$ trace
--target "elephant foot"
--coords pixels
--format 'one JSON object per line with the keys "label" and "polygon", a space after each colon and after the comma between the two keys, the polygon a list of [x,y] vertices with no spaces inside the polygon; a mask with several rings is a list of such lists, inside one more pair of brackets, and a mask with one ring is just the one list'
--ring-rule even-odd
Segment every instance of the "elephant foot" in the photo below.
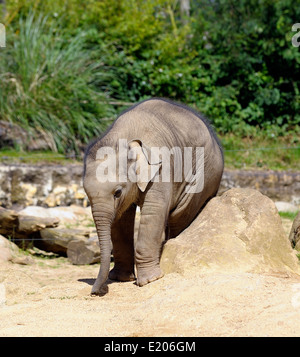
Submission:
{"label": "elephant foot", "polygon": [[108,292],[108,287],[106,284],[104,285],[99,288],[99,287],[94,285],[92,288],[91,295],[92,296],[103,296],[107,294]]}
{"label": "elephant foot", "polygon": [[145,270],[140,268],[140,270],[138,267],[137,274],[137,285],[139,286],[143,286],[149,283],[159,279],[163,277],[164,274],[163,273],[159,266],[156,266],[152,268],[148,268]]}
{"label": "elephant foot", "polygon": [[109,279],[114,280],[125,282],[128,281],[132,281],[136,279],[134,273],[124,271],[124,270],[117,269],[115,266],[109,273]]}

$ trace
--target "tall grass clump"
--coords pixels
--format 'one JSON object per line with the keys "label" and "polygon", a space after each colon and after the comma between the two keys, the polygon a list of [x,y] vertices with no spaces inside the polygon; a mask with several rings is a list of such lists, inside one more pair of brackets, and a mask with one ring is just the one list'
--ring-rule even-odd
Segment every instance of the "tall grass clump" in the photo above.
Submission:
{"label": "tall grass clump", "polygon": [[41,132],[47,135],[52,145],[52,149],[60,152],[73,151],[77,152],[79,143],[85,143],[102,131],[105,125],[101,118],[109,115],[106,103],[106,97],[101,90],[101,82],[106,76],[104,68],[99,59],[91,59],[91,52],[85,48],[85,33],[81,32],[73,36],[66,34],[56,21],[41,14],[37,17],[32,13],[21,19],[14,26],[14,31],[8,40],[7,48],[1,52],[0,63],[0,119],[18,124],[27,130],[34,137],[35,133]]}

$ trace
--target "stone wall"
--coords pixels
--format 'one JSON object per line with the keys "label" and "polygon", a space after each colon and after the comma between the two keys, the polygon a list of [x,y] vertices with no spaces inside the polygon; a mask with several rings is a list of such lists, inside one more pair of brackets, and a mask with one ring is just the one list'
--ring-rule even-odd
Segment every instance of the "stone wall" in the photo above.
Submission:
{"label": "stone wall", "polygon": [[251,188],[256,189],[270,198],[275,201],[285,201],[296,205],[300,205],[300,171],[296,172],[288,171],[276,171],[270,170],[266,171],[254,170],[225,170],[223,175],[220,189],[220,193],[234,187],[247,188]]}
{"label": "stone wall", "polygon": [[78,164],[65,166],[59,165],[53,165],[45,166],[20,164],[22,165],[0,165],[0,205],[7,208],[15,207],[16,209],[30,205],[35,205],[48,207],[61,206],[66,206],[72,204],[87,206],[88,202],[86,195],[82,186],[82,165]]}
{"label": "stone wall", "polygon": [[[35,205],[48,207],[63,206],[74,204],[84,206],[88,206],[88,200],[82,186],[82,164],[62,165],[24,165],[26,164],[14,165],[2,164],[0,167],[0,206],[8,208],[13,208],[17,209],[30,205]],[[300,172],[288,172],[244,170],[225,170],[223,176],[220,189],[220,193],[234,187],[249,188],[257,189],[272,199],[279,201],[284,201],[299,205],[300,203]]]}

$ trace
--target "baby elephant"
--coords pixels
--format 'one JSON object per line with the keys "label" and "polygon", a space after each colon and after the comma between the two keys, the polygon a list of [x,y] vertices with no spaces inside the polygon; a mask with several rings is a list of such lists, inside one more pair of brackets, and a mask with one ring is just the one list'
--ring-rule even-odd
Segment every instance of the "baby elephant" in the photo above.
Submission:
{"label": "baby elephant", "polygon": [[[84,162],[84,188],[89,198],[100,244],[101,262],[99,273],[91,292],[99,296],[108,277],[113,280],[126,281],[137,279],[137,285],[142,286],[163,276],[160,266],[160,258],[164,241],[177,235],[190,225],[209,199],[217,193],[222,175],[224,164],[222,148],[212,128],[204,118],[188,107],[164,99],[155,98],[139,103],[120,115],[104,135],[89,145],[86,151]],[[134,224],[137,205],[141,211],[139,231],[136,243],[134,243]],[[113,248],[114,268],[110,271],[111,242]]]}

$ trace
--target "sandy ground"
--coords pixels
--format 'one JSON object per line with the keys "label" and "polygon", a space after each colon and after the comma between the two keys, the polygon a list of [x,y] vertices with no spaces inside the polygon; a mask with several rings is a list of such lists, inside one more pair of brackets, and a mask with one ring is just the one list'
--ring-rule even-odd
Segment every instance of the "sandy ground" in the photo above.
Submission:
{"label": "sandy ground", "polygon": [[274,276],[245,273],[227,274],[223,272],[185,276],[170,274],[141,288],[130,282],[123,283],[113,282],[109,283],[109,293],[101,297],[90,297],[90,290],[98,271],[99,265],[83,266],[72,266],[66,258],[52,259],[44,259],[33,257],[33,263],[29,265],[14,264],[10,262],[0,265],[0,336],[140,336],[300,336],[300,277]]}

